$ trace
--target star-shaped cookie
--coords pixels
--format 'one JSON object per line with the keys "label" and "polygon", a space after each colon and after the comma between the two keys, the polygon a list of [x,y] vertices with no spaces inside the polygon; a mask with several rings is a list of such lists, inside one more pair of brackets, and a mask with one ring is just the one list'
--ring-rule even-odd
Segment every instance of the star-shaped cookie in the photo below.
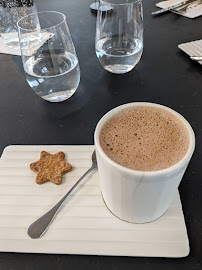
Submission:
{"label": "star-shaped cookie", "polygon": [[52,155],[45,151],[42,151],[40,155],[40,160],[30,164],[30,169],[37,173],[36,180],[36,184],[41,184],[49,180],[50,181],[58,185],[61,184],[62,180],[62,174],[71,170],[72,166],[68,163],[64,161],[65,154],[63,152],[59,152],[55,154]]}

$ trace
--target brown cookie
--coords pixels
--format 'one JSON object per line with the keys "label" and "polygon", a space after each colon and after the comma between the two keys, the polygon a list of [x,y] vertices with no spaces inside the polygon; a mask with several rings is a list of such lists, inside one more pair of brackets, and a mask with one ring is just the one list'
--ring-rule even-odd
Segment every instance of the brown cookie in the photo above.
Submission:
{"label": "brown cookie", "polygon": [[55,154],[52,155],[45,151],[42,151],[40,156],[40,160],[30,164],[30,169],[37,173],[36,180],[36,184],[41,184],[49,180],[50,181],[58,185],[61,184],[62,180],[62,174],[66,172],[71,171],[72,167],[70,164],[64,161],[65,154],[63,152],[59,152]]}

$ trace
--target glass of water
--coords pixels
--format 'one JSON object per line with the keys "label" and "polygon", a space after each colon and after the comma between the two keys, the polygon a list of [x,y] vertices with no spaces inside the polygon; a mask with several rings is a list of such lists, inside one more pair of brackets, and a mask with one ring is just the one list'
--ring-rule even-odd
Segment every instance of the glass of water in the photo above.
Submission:
{"label": "glass of water", "polygon": [[67,24],[65,15],[61,13],[53,11],[47,11],[43,12],[40,12],[29,15],[22,18],[18,21],[18,31],[23,65],[27,82],[37,95],[46,100],[52,102],[58,102],[63,101],[71,97],[75,93],[80,81],[80,69],[76,53]]}
{"label": "glass of water", "polygon": [[[36,7],[33,0],[9,1],[3,1],[0,0],[0,33],[4,43],[10,48],[13,49],[20,49],[19,42],[17,24],[18,21],[23,17],[30,14],[35,13],[37,12]],[[2,5],[1,4],[2,1]]]}
{"label": "glass of water", "polygon": [[[97,16],[96,36],[95,40],[95,44],[96,54],[101,64],[107,71],[118,74],[122,74],[128,72],[134,68],[140,60],[143,50],[143,17],[142,0],[100,0],[100,4]],[[103,9],[103,6],[108,7],[108,8]]]}

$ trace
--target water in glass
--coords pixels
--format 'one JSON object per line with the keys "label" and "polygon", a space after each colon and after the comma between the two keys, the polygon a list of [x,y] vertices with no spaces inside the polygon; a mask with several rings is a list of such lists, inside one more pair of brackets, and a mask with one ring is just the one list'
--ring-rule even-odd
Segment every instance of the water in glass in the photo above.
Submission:
{"label": "water in glass", "polygon": [[72,53],[66,52],[57,52],[43,51],[43,53],[37,56],[32,56],[25,62],[24,67],[26,78],[28,83],[38,95],[44,99],[52,102],[61,101],[66,99],[72,96],[75,92],[79,84],[80,78],[80,74],[77,56]]}
{"label": "water in glass", "polygon": [[96,45],[96,53],[99,60],[103,67],[110,72],[120,74],[125,73],[133,69],[139,61],[141,57],[143,49],[143,44],[141,40],[137,38],[131,37],[127,37],[127,41],[122,37],[116,35],[109,38],[104,38],[98,41]]}

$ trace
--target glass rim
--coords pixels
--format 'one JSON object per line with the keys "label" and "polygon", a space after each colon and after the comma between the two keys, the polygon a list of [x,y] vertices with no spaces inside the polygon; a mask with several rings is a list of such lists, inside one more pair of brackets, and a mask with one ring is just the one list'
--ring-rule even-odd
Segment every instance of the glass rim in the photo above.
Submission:
{"label": "glass rim", "polygon": [[130,0],[130,1],[128,4],[127,2],[123,3],[113,3],[113,0],[100,0],[100,2],[112,5],[116,6],[125,5],[130,5],[136,3],[138,3],[139,1],[139,3],[143,1],[141,0]]}
{"label": "glass rim", "polygon": [[59,26],[61,24],[66,21],[66,17],[63,13],[56,11],[42,11],[38,12],[32,13],[21,18],[20,19],[17,23],[17,25],[18,29],[19,29],[32,32],[35,29],[27,29],[23,27],[22,27],[18,24],[25,18],[33,16],[34,14],[49,13],[56,13],[61,15],[62,17],[62,19],[60,23],[54,25],[49,27],[43,28],[40,30],[45,30],[55,27]]}

